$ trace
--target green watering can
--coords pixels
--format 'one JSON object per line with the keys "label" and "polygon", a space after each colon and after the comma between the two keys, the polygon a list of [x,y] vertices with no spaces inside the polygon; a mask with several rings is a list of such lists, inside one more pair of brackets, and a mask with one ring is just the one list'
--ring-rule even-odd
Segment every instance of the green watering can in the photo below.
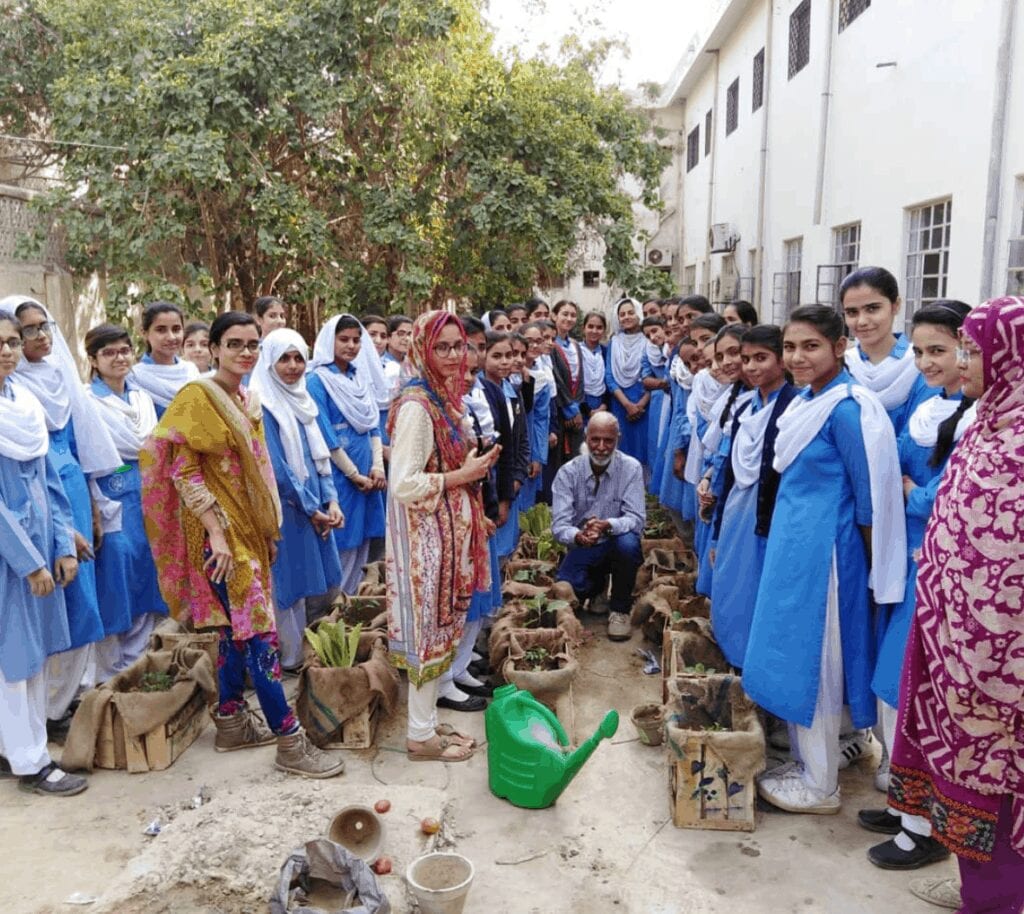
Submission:
{"label": "green watering can", "polygon": [[617,711],[609,710],[595,734],[572,752],[567,734],[555,715],[529,693],[510,684],[496,689],[491,703],[485,713],[485,726],[488,745],[489,785],[493,793],[519,807],[534,809],[546,808],[554,803],[596,749],[601,740],[613,736],[617,731],[619,720]]}

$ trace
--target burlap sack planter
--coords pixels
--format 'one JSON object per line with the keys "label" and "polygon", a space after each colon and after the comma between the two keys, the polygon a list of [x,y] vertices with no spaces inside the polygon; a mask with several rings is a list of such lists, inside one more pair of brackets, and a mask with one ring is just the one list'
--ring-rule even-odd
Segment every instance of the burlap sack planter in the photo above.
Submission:
{"label": "burlap sack planter", "polygon": [[[126,768],[132,773],[166,768],[194,741],[207,721],[206,706],[217,694],[215,669],[207,651],[179,647],[172,651],[148,651],[128,668],[85,694],[73,719],[61,759],[62,768],[92,770],[94,766],[109,768]],[[174,681],[168,691],[140,692],[146,673],[164,673]]]}
{"label": "burlap sack planter", "polygon": [[506,582],[526,583],[537,586],[549,587],[555,583],[553,575],[558,565],[553,562],[528,559],[512,559],[505,565],[504,572]]}
{"label": "burlap sack planter", "polygon": [[712,627],[709,621],[701,618],[693,618],[676,623],[676,629],[669,629],[670,674],[673,678],[684,675],[695,675],[730,674],[734,672],[714,638]]}
{"label": "burlap sack planter", "polygon": [[[324,667],[309,643],[305,644],[304,667],[300,675],[295,707],[298,718],[311,740],[321,748],[366,748],[372,744],[375,729],[382,713],[391,713],[396,705],[399,691],[399,675],[388,659],[386,630],[370,628],[361,633],[355,666],[347,668]],[[310,627],[315,629],[323,621],[337,621],[340,615],[337,611]]]}
{"label": "burlap sack planter", "polygon": [[536,611],[521,601],[514,601],[506,605],[492,627],[488,643],[489,658],[492,669],[499,670],[509,652],[511,633],[518,630],[533,631],[545,630],[560,631],[574,646],[582,641],[584,628],[570,607],[561,607],[555,610],[544,612],[538,620]]}
{"label": "burlap sack planter", "polygon": [[[213,668],[216,672],[218,661],[220,635],[214,630],[197,631],[189,625],[184,625],[169,617],[162,621],[152,632],[148,646],[149,651],[172,651],[180,647],[205,651],[210,657]],[[210,699],[211,704],[216,701],[217,695],[216,690]]]}
{"label": "burlap sack planter", "polygon": [[[572,646],[562,631],[548,629],[539,631],[515,630],[511,633],[508,655],[501,667],[501,674],[505,680],[530,693],[538,700],[554,710],[559,698],[567,693],[578,672],[578,663],[572,654]],[[528,657],[528,651],[542,649],[548,652],[545,660],[552,665],[553,669],[537,670],[528,668],[536,662]]]}
{"label": "burlap sack planter", "polygon": [[765,736],[756,706],[744,693],[739,678],[728,674],[698,677],[679,677],[669,682],[669,699],[666,706],[666,739],[669,764],[670,806],[675,826],[711,829],[752,831],[755,826],[754,806],[756,791],[754,778],[765,766]]}

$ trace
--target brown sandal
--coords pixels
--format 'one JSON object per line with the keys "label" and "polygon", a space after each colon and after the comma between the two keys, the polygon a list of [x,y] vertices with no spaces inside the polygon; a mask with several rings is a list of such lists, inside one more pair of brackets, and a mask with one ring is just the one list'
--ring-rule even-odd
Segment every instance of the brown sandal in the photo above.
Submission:
{"label": "brown sandal", "polygon": [[[431,745],[432,740],[424,743],[417,749],[411,749],[407,747],[407,758],[411,761],[427,761],[460,762],[465,761],[472,757],[474,750],[446,736],[438,736],[436,745]],[[444,754],[449,749],[461,750],[464,754],[452,756]]]}
{"label": "brown sandal", "polygon": [[459,732],[450,724],[446,723],[442,723],[437,726],[435,730],[436,734],[440,737],[450,737],[454,742],[462,744],[468,748],[475,749],[478,745],[477,741],[473,738]]}

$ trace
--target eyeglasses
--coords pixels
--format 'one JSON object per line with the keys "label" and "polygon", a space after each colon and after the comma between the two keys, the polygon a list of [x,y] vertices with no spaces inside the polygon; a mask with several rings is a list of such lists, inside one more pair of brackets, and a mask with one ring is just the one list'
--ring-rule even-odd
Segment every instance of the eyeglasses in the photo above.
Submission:
{"label": "eyeglasses", "polygon": [[249,353],[258,353],[260,346],[260,342],[255,340],[246,342],[239,339],[229,339],[223,343],[224,347],[230,351],[238,353],[243,349]]}
{"label": "eyeglasses", "polygon": [[957,362],[965,365],[969,365],[973,357],[980,356],[981,352],[976,352],[963,347],[958,347],[956,350],[956,356]]}
{"label": "eyeglasses", "polygon": [[527,339],[527,344],[528,348],[537,348],[541,347],[544,343],[544,339]]}
{"label": "eyeglasses", "polygon": [[98,351],[97,356],[110,359],[125,358],[130,358],[132,355],[132,350],[130,346],[115,348],[105,348]]}
{"label": "eyeglasses", "polygon": [[12,352],[20,351],[23,347],[23,342],[21,338],[17,337],[11,337],[11,338],[0,340],[0,350],[1,352],[6,345]]}
{"label": "eyeglasses", "polygon": [[56,327],[56,323],[52,321],[45,321],[38,324],[30,325],[23,325],[22,332],[24,339],[31,340],[35,339],[44,334],[48,337],[52,339]]}
{"label": "eyeglasses", "polygon": [[400,329],[394,331],[392,335],[399,338],[412,338],[412,331],[408,329],[404,330]]}
{"label": "eyeglasses", "polygon": [[433,350],[434,354],[441,358],[445,358],[450,355],[454,355],[458,356],[462,354],[466,351],[466,344],[462,342],[458,342],[453,344],[442,343],[438,343],[433,346]]}

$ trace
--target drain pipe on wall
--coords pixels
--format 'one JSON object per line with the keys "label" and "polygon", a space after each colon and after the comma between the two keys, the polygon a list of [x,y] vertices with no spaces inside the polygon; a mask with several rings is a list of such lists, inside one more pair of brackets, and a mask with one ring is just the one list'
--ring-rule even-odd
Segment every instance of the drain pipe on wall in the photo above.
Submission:
{"label": "drain pipe on wall", "polygon": [[1011,89],[1012,55],[1017,0],[1003,0],[998,32],[999,42],[996,61],[992,124],[985,208],[980,293],[981,300],[988,300],[993,295],[995,256],[1002,198],[1002,184],[1007,113]]}
{"label": "drain pipe on wall", "polygon": [[821,97],[821,113],[817,167],[817,173],[815,189],[813,225],[821,225],[823,203],[830,107],[832,88],[832,67],[835,25],[834,17],[835,3],[830,2],[826,4],[828,10],[827,19],[827,30],[826,55],[824,63],[824,85]]}
{"label": "drain pipe on wall", "polygon": [[769,111],[773,93],[771,82],[772,40],[774,15],[774,0],[769,0],[766,4],[767,10],[762,105],[761,111],[762,117],[758,201],[754,273],[755,282],[753,303],[759,314],[763,313],[762,308],[765,273],[764,268],[764,232],[766,209],[766,189],[768,150]]}
{"label": "drain pipe on wall", "polygon": [[715,172],[717,145],[716,138],[718,126],[719,69],[720,59],[720,53],[718,48],[704,52],[715,56],[715,64],[713,86],[711,144],[711,160],[709,164],[708,195],[705,234],[705,246],[704,277],[707,299],[712,300],[711,287],[711,227],[713,218],[714,202]]}
{"label": "drain pipe on wall", "polygon": [[687,105],[685,97],[681,102],[682,109],[678,134],[676,161],[676,181],[677,193],[676,228],[677,262],[674,267],[677,288],[682,288],[684,279],[686,258],[685,253],[685,221],[684,214],[685,176],[684,159],[686,147],[686,115]]}

